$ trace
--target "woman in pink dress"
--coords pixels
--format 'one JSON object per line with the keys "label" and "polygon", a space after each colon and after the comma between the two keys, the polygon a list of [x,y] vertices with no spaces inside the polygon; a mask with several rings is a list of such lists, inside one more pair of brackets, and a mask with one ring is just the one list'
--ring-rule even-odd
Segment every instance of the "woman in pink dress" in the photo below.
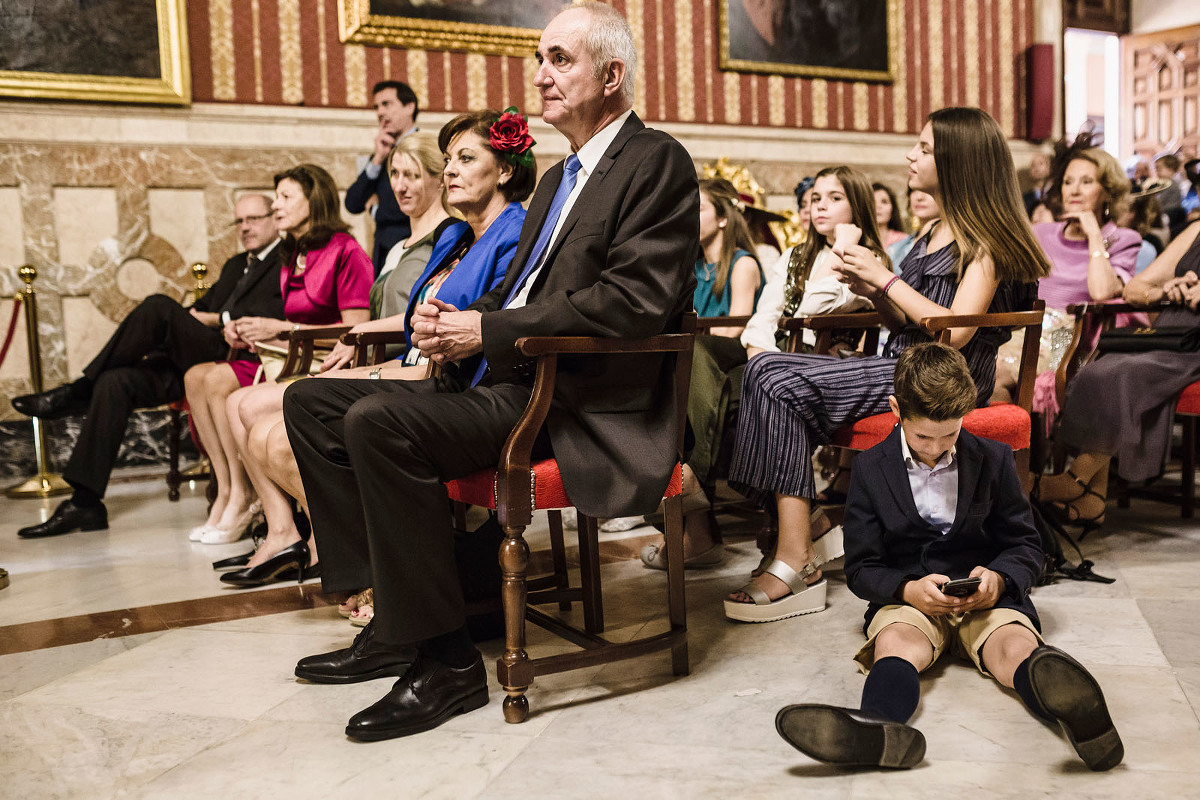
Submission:
{"label": "woman in pink dress", "polygon": [[[303,164],[275,175],[276,198],[272,206],[277,228],[284,237],[280,281],[286,320],[247,316],[227,324],[225,334],[232,347],[255,351],[257,343],[277,342],[279,334],[304,327],[367,322],[369,315],[369,292],[375,275],[369,256],[347,232],[349,227],[340,217],[337,187],[329,173],[317,165]],[[239,457],[226,403],[235,390],[253,384],[256,377],[246,369],[239,372],[235,362],[216,362],[195,366],[184,375],[189,404],[218,485],[218,494],[206,523],[192,530],[190,539],[208,544],[222,544],[238,540],[256,513],[254,491]],[[285,384],[265,384],[259,391],[283,391]]]}

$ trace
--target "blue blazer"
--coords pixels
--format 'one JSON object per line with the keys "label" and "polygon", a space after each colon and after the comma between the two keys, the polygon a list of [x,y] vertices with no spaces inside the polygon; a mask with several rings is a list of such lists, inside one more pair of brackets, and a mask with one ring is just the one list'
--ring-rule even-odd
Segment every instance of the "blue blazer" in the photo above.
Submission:
{"label": "blue blazer", "polygon": [[974,567],[981,565],[1004,575],[1007,588],[995,606],[1023,612],[1040,631],[1040,623],[1029,596],[1043,562],[1043,553],[1028,501],[1019,481],[1012,451],[1007,445],[962,431],[957,444],[959,491],[954,523],[945,536],[923,519],[915,506],[900,445],[901,430],[898,425],[882,443],[860,454],[854,464],[844,519],[845,545],[845,569],[847,584],[853,593],[869,602],[864,631],[880,607],[901,602],[895,598],[902,582],[938,572],[954,579],[967,577]]}
{"label": "blue blazer", "polygon": [[[520,203],[513,202],[508,204],[479,240],[472,243],[452,273],[437,291],[437,299],[464,310],[481,297],[499,286],[514,255],[526,213]],[[404,321],[406,349],[411,347],[411,318],[421,290],[433,275],[446,266],[464,242],[470,242],[472,231],[467,222],[457,222],[446,228],[436,243],[424,271],[413,287]]]}

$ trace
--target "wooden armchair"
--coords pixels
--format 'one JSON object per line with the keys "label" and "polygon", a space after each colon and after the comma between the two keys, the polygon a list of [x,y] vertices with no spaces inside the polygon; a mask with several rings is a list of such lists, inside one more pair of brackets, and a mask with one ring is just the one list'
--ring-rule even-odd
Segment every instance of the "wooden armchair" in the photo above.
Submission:
{"label": "wooden armchair", "polygon": [[[695,314],[688,314],[682,332],[635,340],[582,337],[539,337],[519,339],[514,345],[521,355],[536,359],[537,368],[533,391],[526,410],[507,439],[497,468],[485,470],[446,484],[452,500],[494,509],[506,536],[498,551],[502,570],[501,600],[505,618],[506,638],[504,654],[497,663],[497,676],[507,695],[502,706],[506,722],[523,722],[529,713],[526,692],[534,677],[632,658],[670,648],[675,675],[688,673],[683,561],[683,530],[681,464],[675,467],[664,498],[666,525],[668,615],[670,628],[667,632],[621,643],[610,642],[601,636],[603,622],[598,613],[600,589],[595,519],[579,514],[582,595],[566,594],[560,586],[534,593],[526,575],[530,550],[522,535],[535,509],[559,509],[571,506],[554,459],[531,462],[531,448],[548,414],[553,396],[559,354],[676,353],[675,386],[678,405],[676,445],[682,449],[694,338]],[[530,659],[525,650],[525,626],[527,619],[583,648],[579,651]],[[579,629],[530,605],[561,602],[568,597],[580,596],[584,607],[585,628]]]}

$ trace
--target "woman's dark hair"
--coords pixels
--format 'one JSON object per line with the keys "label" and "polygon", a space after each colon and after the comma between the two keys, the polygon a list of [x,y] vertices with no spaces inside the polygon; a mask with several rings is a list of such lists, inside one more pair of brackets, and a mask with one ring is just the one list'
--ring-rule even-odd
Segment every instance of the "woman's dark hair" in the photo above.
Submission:
{"label": "woman's dark hair", "polygon": [[743,213],[744,203],[737,190],[728,180],[722,178],[702,179],[699,185],[700,190],[712,203],[717,219],[727,221],[723,233],[723,244],[714,275],[713,295],[722,298],[730,278],[735,253],[739,250],[747,251],[757,261],[755,253],[755,243]]}
{"label": "woman's dark hair", "polygon": [[472,132],[479,136],[485,146],[502,166],[511,169],[512,173],[508,181],[497,187],[508,202],[522,202],[530,196],[535,188],[537,175],[536,156],[532,157],[529,164],[511,163],[505,154],[490,147],[489,129],[501,116],[500,112],[490,109],[480,111],[463,113],[448,121],[439,132],[438,143],[441,151],[445,154],[454,138],[465,132]]}
{"label": "woman's dark hair", "polygon": [[294,252],[307,252],[325,247],[336,233],[347,233],[350,229],[340,214],[340,202],[336,185],[332,177],[325,169],[313,164],[301,164],[274,175],[274,184],[276,189],[284,179],[295,181],[301,188],[309,204],[309,230],[297,238],[287,235],[283,243],[283,253],[288,261]]}
{"label": "woman's dark hair", "polygon": [[892,211],[887,224],[887,229],[903,233],[906,233],[902,217],[900,204],[899,206],[896,196],[892,189],[882,183],[876,182],[871,184],[874,192],[881,191],[886,193],[891,203]]}
{"label": "woman's dark hair", "polygon": [[796,200],[798,209],[802,204],[804,194],[810,190],[816,182],[814,176],[804,176],[799,182],[794,189],[794,193]]}
{"label": "woman's dark hair", "polygon": [[[817,174],[813,182],[827,176],[835,177],[841,185],[851,209],[851,220],[862,232],[860,244],[873,252],[885,267],[891,269],[892,265],[880,238],[875,217],[874,195],[868,178],[861,172],[851,167],[844,165],[824,168]],[[789,263],[797,268],[789,270],[785,287],[785,299],[788,307],[793,308],[802,296],[805,282],[821,250],[827,245],[832,246],[832,241],[827,242],[824,236],[816,231],[811,218],[805,240],[796,246],[796,254]]]}

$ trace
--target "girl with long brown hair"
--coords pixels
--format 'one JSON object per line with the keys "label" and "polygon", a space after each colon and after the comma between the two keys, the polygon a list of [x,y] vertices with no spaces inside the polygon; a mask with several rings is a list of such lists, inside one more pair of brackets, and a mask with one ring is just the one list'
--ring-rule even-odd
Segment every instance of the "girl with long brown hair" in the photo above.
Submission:
{"label": "girl with long brown hair", "polygon": [[[991,117],[977,108],[947,108],[932,113],[908,157],[910,187],[933,194],[942,210],[942,220],[915,244],[897,276],[874,252],[860,244],[843,248],[841,276],[855,293],[870,300],[892,331],[883,356],[839,360],[817,355],[763,353],[750,361],[743,380],[741,410],[730,478],[733,488],[777,509],[779,536],[775,557],[756,578],[725,600],[726,615],[734,620],[766,622],[825,609],[825,585],[819,567],[841,553],[835,542],[814,548],[809,516],[816,493],[811,458],[815,446],[829,441],[835,429],[867,416],[887,411],[896,357],[911,345],[931,338],[918,321],[935,316],[1010,311],[1029,307],[1036,294],[1036,281],[1049,273],[1049,264],[1035,239],[1023,209],[1011,155],[1003,132]],[[983,404],[992,392],[998,346],[1011,336],[1007,328],[953,328],[950,341],[966,358]]]}

